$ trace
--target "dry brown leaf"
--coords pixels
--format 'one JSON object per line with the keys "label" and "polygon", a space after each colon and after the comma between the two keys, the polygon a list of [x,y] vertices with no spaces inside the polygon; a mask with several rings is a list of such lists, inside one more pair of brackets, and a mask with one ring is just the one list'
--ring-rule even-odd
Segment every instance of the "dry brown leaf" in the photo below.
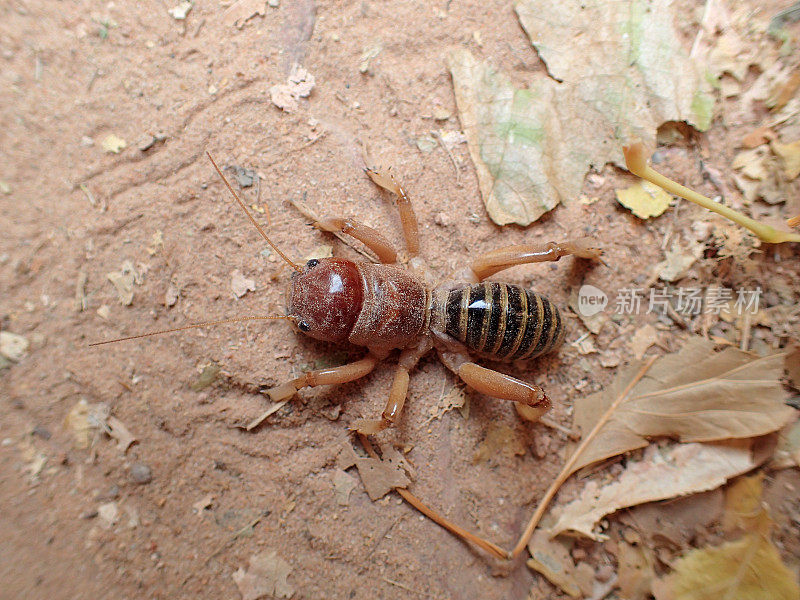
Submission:
{"label": "dry brown leaf", "polygon": [[690,443],[674,445],[665,450],[650,446],[641,461],[630,462],[617,481],[606,485],[591,481],[586,485],[579,498],[557,509],[557,521],[549,532],[551,536],[567,531],[578,533],[597,540],[608,539],[606,536],[595,531],[595,526],[601,518],[622,508],[714,489],[722,485],[730,478],[751,470],[755,465],[752,453],[750,440],[734,440],[723,443],[713,444]]}
{"label": "dry brown leaf", "polygon": [[773,523],[762,501],[764,474],[760,473],[754,476],[742,478],[729,487],[726,494],[723,527],[727,533],[746,532],[745,536],[738,540],[715,547],[710,547],[692,551],[673,564],[674,571],[665,577],[653,583],[653,591],[657,600],[704,600],[708,598],[729,598],[739,600],[797,600],[800,596],[795,574],[783,564],[777,548],[771,543],[769,535]]}
{"label": "dry brown leaf", "polygon": [[278,556],[276,550],[268,550],[251,556],[249,560],[249,569],[239,568],[232,576],[244,600],[257,600],[264,597],[277,598],[290,598],[294,593],[293,587],[289,585],[287,579],[292,567],[287,562]]}
{"label": "dry brown leaf", "polygon": [[398,463],[393,464],[374,458],[358,456],[350,445],[346,444],[340,455],[337,466],[343,470],[355,465],[364,486],[368,494],[373,501],[381,498],[395,488],[406,488],[411,481],[402,469],[402,465]]}
{"label": "dry brown leaf", "polygon": [[610,413],[605,414],[643,365],[637,364],[621,370],[614,382],[603,391],[577,401],[575,405],[575,423],[585,436],[600,422],[600,428],[585,446],[572,467],[571,472],[603,459],[646,446],[648,438],[660,436],[672,437],[684,442],[700,442],[760,436],[780,429],[793,418],[794,410],[783,403],[787,395],[781,385],[784,355],[777,354],[755,359],[748,353],[729,348],[717,353],[712,342],[699,338],[691,338],[681,350],[659,358],[622,400],[618,401]]}
{"label": "dry brown leaf", "polygon": [[512,552],[512,556],[519,556],[562,485],[577,469],[621,453],[646,446],[648,437],[663,436],[676,437],[685,442],[706,441],[757,436],[774,431],[794,418],[794,410],[783,404],[785,394],[780,383],[782,353],[753,360],[750,354],[730,349],[715,354],[713,343],[702,338],[691,338],[682,350],[623,370],[607,389],[575,404],[575,423],[583,433],[583,437],[545,493]]}
{"label": "dry brown leaf", "polygon": [[105,423],[105,429],[109,436],[117,440],[119,450],[124,453],[136,440],[135,436],[133,436],[127,428],[120,420],[113,416],[108,416]]}
{"label": "dry brown leaf", "polygon": [[576,579],[574,562],[566,545],[556,540],[551,540],[545,533],[540,531],[534,535],[528,545],[532,558],[527,561],[527,566],[542,575],[572,598],[583,598],[583,593]]}

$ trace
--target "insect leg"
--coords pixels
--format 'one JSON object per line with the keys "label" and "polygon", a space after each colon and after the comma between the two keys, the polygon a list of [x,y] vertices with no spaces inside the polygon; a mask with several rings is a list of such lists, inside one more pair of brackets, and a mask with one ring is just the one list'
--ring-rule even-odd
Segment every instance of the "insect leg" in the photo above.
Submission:
{"label": "insect leg", "polygon": [[418,254],[420,245],[418,227],[416,216],[407,193],[391,173],[379,170],[366,169],[366,172],[373,182],[384,189],[397,195],[397,204],[406,245],[410,256],[413,257]]}
{"label": "insect leg", "polygon": [[276,402],[289,399],[299,390],[306,387],[314,387],[320,385],[333,385],[345,383],[364,377],[372,371],[379,361],[377,357],[370,354],[360,360],[337,367],[307,372],[295,379],[269,389],[267,392],[272,400]]}
{"label": "insect leg", "polygon": [[470,267],[479,281],[500,271],[516,265],[559,260],[563,256],[570,255],[602,261],[602,250],[594,244],[592,238],[581,238],[576,240],[559,243],[551,242],[544,244],[526,244],[507,246],[484,254],[472,262]]}
{"label": "insect leg", "polygon": [[550,408],[550,402],[543,389],[538,385],[527,383],[505,374],[478,365],[470,361],[468,355],[449,351],[440,350],[439,354],[443,363],[463,380],[468,386],[485,395],[496,398],[516,402],[517,411],[527,420],[536,421]]}
{"label": "insect leg", "polygon": [[388,399],[380,420],[370,420],[360,419],[354,422],[350,429],[364,435],[370,435],[392,426],[399,416],[406,400],[409,382],[409,373],[416,365],[422,356],[431,349],[432,344],[428,338],[424,338],[418,346],[406,349],[401,353]]}
{"label": "insect leg", "polygon": [[395,263],[397,258],[397,252],[390,242],[378,231],[351,218],[341,218],[331,217],[320,220],[314,223],[314,226],[321,230],[332,233],[339,233],[346,234],[360,241],[376,254],[382,263]]}

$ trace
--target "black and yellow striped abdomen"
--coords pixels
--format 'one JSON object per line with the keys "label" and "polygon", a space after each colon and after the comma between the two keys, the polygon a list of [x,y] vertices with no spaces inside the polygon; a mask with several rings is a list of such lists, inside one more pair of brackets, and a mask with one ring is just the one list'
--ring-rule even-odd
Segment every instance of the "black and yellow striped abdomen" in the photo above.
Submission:
{"label": "black and yellow striped abdomen", "polygon": [[462,342],[471,350],[489,357],[505,360],[512,360],[530,358],[549,352],[561,344],[564,337],[564,324],[559,309],[544,296],[517,285],[495,282],[484,282],[451,290],[447,297],[445,309],[445,327],[446,333]]}

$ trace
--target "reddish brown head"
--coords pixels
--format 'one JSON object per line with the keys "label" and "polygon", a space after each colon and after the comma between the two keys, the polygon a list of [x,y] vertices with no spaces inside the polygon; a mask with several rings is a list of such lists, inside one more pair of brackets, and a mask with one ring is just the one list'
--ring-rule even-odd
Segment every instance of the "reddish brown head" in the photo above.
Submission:
{"label": "reddish brown head", "polygon": [[311,337],[319,340],[336,342],[346,340],[349,336],[361,311],[363,297],[361,276],[354,262],[345,259],[328,258],[318,260],[314,259],[309,261],[302,271],[293,274],[291,294],[288,308],[290,317],[296,321],[299,329]]}

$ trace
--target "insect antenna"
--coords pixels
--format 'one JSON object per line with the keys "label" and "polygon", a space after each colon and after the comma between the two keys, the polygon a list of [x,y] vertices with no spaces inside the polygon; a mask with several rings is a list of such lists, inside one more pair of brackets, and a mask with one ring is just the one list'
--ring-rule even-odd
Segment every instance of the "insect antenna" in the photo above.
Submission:
{"label": "insect antenna", "polygon": [[238,322],[260,320],[269,320],[284,319],[292,321],[295,320],[290,316],[249,316],[191,324],[175,328],[157,331],[93,343],[89,344],[90,347],[142,338],[191,329]]}
{"label": "insect antenna", "polygon": [[208,151],[207,156],[222,179],[225,185],[249,219],[269,245],[279,254],[282,259],[292,267],[295,271],[299,272],[303,271],[300,267],[289,259],[269,238],[264,231],[251,214],[241,199],[237,195],[220,169]]}

